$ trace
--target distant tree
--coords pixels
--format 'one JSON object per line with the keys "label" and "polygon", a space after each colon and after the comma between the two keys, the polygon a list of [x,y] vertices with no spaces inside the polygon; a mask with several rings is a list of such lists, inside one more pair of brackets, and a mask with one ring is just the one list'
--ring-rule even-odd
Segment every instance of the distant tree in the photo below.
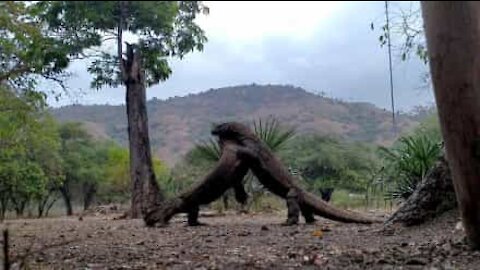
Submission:
{"label": "distant tree", "polygon": [[330,188],[341,188],[352,191],[362,192],[366,191],[367,184],[374,172],[377,171],[380,164],[374,147],[367,144],[350,142],[336,138],[313,135],[298,136],[298,137],[290,142],[288,146],[281,156],[291,167],[298,171],[298,175],[304,180],[307,189],[320,195],[324,191]]}
{"label": "distant tree", "polygon": [[0,198],[1,209],[0,216],[2,218],[10,203],[18,215],[22,215],[26,207],[34,201],[41,202],[47,200],[50,194],[49,187],[62,181],[61,162],[59,155],[58,135],[55,123],[45,112],[44,105],[34,92],[26,91],[18,95],[0,86],[0,149]]}
{"label": "distant tree", "polygon": [[[87,71],[94,75],[92,87],[99,88],[106,86],[114,87],[122,84],[126,86],[126,99],[130,156],[130,169],[132,185],[132,201],[131,216],[137,218],[150,207],[154,207],[164,199],[157,182],[153,168],[148,130],[145,87],[153,85],[167,79],[171,73],[166,57],[182,57],[195,49],[202,50],[206,37],[194,20],[199,12],[208,11],[200,2],[190,1],[71,1],[42,1],[37,5],[46,11],[43,16],[49,23],[49,29],[57,33],[67,40],[72,40],[81,47],[88,47],[90,50],[82,50],[82,55],[93,60]],[[115,43],[117,51],[97,50],[111,41]],[[127,33],[135,37],[135,42],[123,44]]]}
{"label": "distant tree", "polygon": [[[101,200],[109,202],[115,201],[120,202],[131,196],[131,186],[129,168],[129,154],[128,149],[121,147],[115,143],[108,143],[105,145],[107,153],[107,159],[105,164],[103,167],[104,175],[103,173],[104,181],[100,182]],[[161,160],[154,158],[153,161],[153,166],[158,183],[166,188],[167,188],[169,171],[166,165]]]}

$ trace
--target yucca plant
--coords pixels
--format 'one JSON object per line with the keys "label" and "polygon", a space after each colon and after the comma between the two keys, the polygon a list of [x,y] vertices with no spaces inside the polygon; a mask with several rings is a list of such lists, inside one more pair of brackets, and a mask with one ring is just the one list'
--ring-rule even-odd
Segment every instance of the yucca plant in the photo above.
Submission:
{"label": "yucca plant", "polygon": [[414,191],[419,182],[423,179],[439,157],[441,152],[441,145],[435,140],[430,139],[423,135],[401,137],[399,144],[391,149],[384,148],[380,148],[381,153],[385,159],[388,172],[384,181],[391,186],[386,195],[393,199],[407,199]]}
{"label": "yucca plant", "polygon": [[261,118],[253,122],[253,126],[254,132],[273,152],[277,152],[283,148],[287,142],[295,136],[295,129],[280,126],[279,122],[275,117],[271,117],[262,122]]}

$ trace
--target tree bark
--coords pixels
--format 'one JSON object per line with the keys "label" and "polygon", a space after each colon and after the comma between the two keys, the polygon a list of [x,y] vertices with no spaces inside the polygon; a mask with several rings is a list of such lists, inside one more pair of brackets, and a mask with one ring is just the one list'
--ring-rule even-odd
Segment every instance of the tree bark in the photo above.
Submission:
{"label": "tree bark", "polygon": [[438,216],[447,211],[457,207],[456,198],[450,171],[449,166],[444,157],[439,160],[423,180],[417,187],[413,194],[409,197],[393,215],[386,221],[385,225],[389,225],[399,223],[408,226],[421,224]]}
{"label": "tree bark", "polygon": [[131,45],[127,45],[127,58],[125,62],[122,59],[124,72],[123,77],[126,88],[126,100],[128,127],[130,158],[130,172],[132,183],[131,218],[139,218],[157,207],[164,199],[163,193],[160,189],[153,169],[150,144],[146,103],[146,93],[144,75],[139,51],[134,49]]}
{"label": "tree bark", "polygon": [[479,52],[480,44],[479,12],[480,8],[480,2],[459,1],[437,2],[422,1],[422,8],[430,67],[442,133],[445,141],[446,152],[452,174],[454,187],[463,223],[467,236],[473,247],[480,248],[480,119],[480,56]]}

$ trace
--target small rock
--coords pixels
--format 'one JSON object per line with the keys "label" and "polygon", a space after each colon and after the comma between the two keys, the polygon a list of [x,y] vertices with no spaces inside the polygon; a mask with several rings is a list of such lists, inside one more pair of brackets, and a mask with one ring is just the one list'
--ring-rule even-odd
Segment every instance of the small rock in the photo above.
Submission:
{"label": "small rock", "polygon": [[143,240],[140,241],[135,244],[138,245],[144,245],[145,243],[145,241]]}
{"label": "small rock", "polygon": [[262,225],[264,226],[261,226],[261,230],[264,231],[268,231],[269,229],[266,225]]}

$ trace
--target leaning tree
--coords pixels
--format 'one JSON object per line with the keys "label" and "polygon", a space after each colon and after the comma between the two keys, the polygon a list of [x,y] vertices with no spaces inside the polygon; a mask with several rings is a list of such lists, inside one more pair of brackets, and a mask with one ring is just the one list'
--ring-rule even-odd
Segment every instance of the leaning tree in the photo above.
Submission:
{"label": "leaning tree", "polygon": [[[207,8],[198,1],[42,1],[37,4],[47,11],[43,15],[48,22],[49,29],[54,31],[66,41],[88,49],[82,49],[79,55],[86,59],[91,60],[88,70],[94,77],[90,87],[99,89],[105,86],[114,87],[125,85],[130,157],[130,171],[132,186],[132,194],[131,217],[137,218],[148,209],[157,205],[163,200],[164,195],[157,183],[152,164],[146,105],[146,87],[151,86],[167,79],[171,73],[167,58],[172,57],[182,57],[191,51],[203,49],[206,38],[202,29],[196,24],[195,19],[200,12],[208,12]],[[109,50],[108,45],[114,45],[115,50]],[[124,42],[128,38],[133,41]]]}

